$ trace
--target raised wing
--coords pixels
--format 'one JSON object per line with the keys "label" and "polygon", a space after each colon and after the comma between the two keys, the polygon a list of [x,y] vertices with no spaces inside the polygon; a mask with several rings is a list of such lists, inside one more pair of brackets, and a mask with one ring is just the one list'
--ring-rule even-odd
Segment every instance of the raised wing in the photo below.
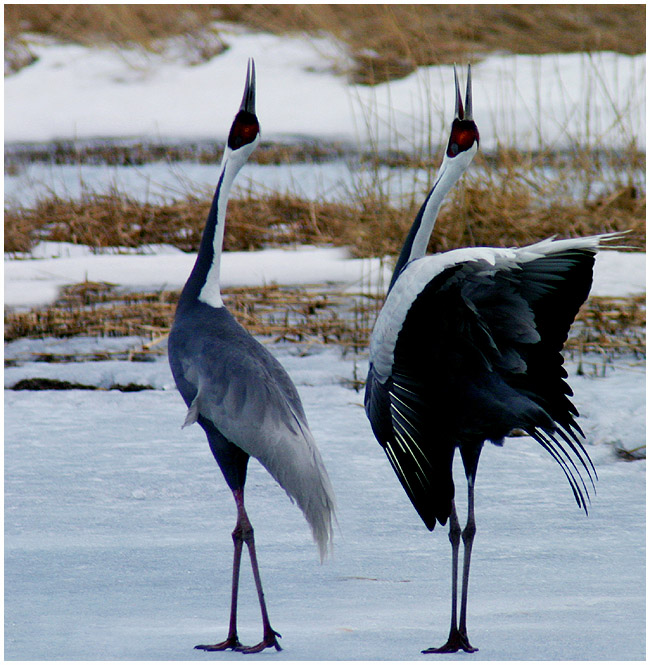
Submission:
{"label": "raised wing", "polygon": [[535,438],[561,464],[579,505],[586,509],[588,492],[578,467],[591,479],[596,473],[580,440],[581,436],[560,352],[579,307],[588,295],[599,237],[572,241],[548,241],[520,250],[464,250],[420,259],[407,266],[397,281],[376,324],[371,347],[371,364],[366,395],[366,409],[374,429],[412,502],[429,528],[448,517],[454,492],[450,481],[451,449],[466,442],[470,451],[486,439],[499,443],[512,429],[521,428]]}

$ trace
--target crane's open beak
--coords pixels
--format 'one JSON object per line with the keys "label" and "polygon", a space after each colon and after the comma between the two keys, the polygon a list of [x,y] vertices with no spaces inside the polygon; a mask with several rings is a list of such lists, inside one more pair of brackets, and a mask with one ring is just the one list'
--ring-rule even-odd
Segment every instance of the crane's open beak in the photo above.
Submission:
{"label": "crane's open beak", "polygon": [[255,79],[255,67],[253,58],[249,58],[245,88],[240,109],[240,111],[245,111],[254,115],[255,113],[255,90],[256,86]]}
{"label": "crane's open beak", "polygon": [[234,151],[238,150],[244,146],[251,144],[259,137],[260,131],[259,123],[255,111],[255,68],[253,59],[249,58],[245,88],[240,108],[233,122],[229,135],[227,144],[230,149]]}
{"label": "crane's open beak", "polygon": [[465,108],[463,108],[463,104],[461,96],[456,66],[454,64],[454,75],[456,95],[455,114],[455,118],[461,120],[473,120],[472,96],[471,79],[471,65],[468,63],[465,103]]}

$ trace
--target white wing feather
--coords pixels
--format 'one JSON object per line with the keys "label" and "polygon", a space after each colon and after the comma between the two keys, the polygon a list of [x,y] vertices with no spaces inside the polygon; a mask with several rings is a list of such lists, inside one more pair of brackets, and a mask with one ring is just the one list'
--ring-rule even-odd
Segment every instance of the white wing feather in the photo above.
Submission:
{"label": "white wing feather", "polygon": [[616,233],[609,233],[580,238],[558,240],[551,238],[520,248],[492,248],[488,247],[464,248],[416,259],[406,265],[389,293],[375,324],[371,338],[370,351],[370,359],[379,381],[384,383],[391,374],[394,359],[393,354],[398,336],[411,305],[429,282],[446,269],[463,262],[481,260],[500,270],[509,270],[530,261],[556,253],[574,249],[590,250],[596,253],[602,246],[602,242],[620,236]]}

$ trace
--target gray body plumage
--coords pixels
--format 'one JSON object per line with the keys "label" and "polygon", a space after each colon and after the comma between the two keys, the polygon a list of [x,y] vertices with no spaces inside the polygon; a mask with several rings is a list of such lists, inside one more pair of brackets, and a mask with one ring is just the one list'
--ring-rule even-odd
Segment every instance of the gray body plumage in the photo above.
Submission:
{"label": "gray body plumage", "polygon": [[[254,62],[249,60],[242,104],[231,126],[214,195],[193,269],[181,293],[168,343],[168,357],[175,382],[188,408],[183,427],[197,423],[204,429],[211,449],[232,492],[237,511],[236,525],[232,533],[234,550],[229,630],[226,641],[197,645],[197,649],[212,651],[231,649],[255,654],[267,648],[281,649],[277,639],[281,635],[271,627],[260,576],[253,529],[244,505],[244,488],[249,457],[255,457],[304,512],[323,560],[331,543],[334,511],[334,496],[326,470],[309,428],[297,390],[287,373],[277,360],[235,320],[225,308],[220,289],[220,268],[228,199],[234,179],[260,141],[260,126],[255,110],[256,87]],[[237,633],[237,606],[241,558],[244,543],[248,549],[262,617],[263,640],[252,647],[242,646]]]}
{"label": "gray body plumage", "polygon": [[257,458],[304,513],[323,557],[330,542],[334,504],[333,492],[319,452],[314,443],[297,390],[281,364],[233,318],[227,309],[198,302],[176,317],[169,339],[169,359],[174,378],[188,409],[185,426],[197,421],[206,431],[213,452],[231,489],[243,487],[248,456]]}

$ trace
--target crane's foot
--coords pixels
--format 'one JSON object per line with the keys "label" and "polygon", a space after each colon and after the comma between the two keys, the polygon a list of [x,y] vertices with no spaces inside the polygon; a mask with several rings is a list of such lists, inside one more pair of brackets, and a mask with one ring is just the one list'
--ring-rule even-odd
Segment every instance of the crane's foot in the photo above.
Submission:
{"label": "crane's foot", "polygon": [[238,650],[243,647],[242,646],[238,639],[236,635],[234,636],[230,636],[224,641],[216,644],[208,645],[197,645],[193,648],[200,650],[211,651],[220,651],[229,649]]}
{"label": "crane's foot", "polygon": [[453,629],[450,633],[448,640],[443,646],[437,648],[433,647],[422,651],[423,654],[434,653],[454,653],[461,650],[467,653],[473,653],[479,650],[470,644],[466,634],[461,633],[458,629]]}
{"label": "crane's foot", "polygon": [[274,647],[277,651],[281,651],[282,649],[277,640],[277,637],[283,637],[270,627],[265,633],[263,640],[256,645],[250,647],[242,646],[237,647],[235,650],[241,653],[248,654],[258,653],[268,648]]}

